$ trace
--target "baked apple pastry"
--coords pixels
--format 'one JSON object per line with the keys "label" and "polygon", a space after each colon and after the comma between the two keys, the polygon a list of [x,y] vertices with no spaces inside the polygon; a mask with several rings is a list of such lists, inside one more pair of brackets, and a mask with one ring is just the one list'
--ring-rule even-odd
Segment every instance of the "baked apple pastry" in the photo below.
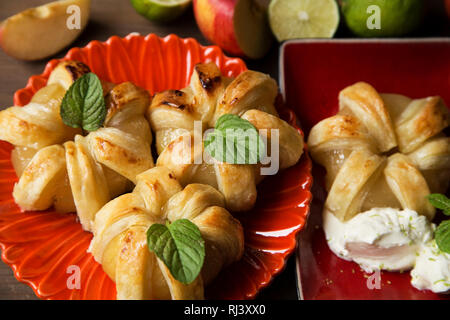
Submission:
{"label": "baked apple pastry", "polygon": [[14,106],[0,112],[0,139],[8,142],[16,147],[13,153],[13,165],[21,167],[19,158],[28,159],[40,148],[54,144],[62,143],[73,138],[73,137],[82,130],[66,126],[63,122],[60,116],[60,106],[63,98],[66,92],[73,82],[83,75],[89,72],[89,68],[83,64],[75,61],[66,61],[59,64],[50,75],[46,86],[36,92],[28,105],[22,107]]}
{"label": "baked apple pastry", "polygon": [[203,145],[197,146],[201,141],[194,140],[194,121],[201,124],[200,133],[215,126],[220,117],[227,114],[234,114],[248,121],[257,129],[268,129],[259,134],[264,135],[269,146],[271,141],[271,129],[277,130],[279,138],[279,168],[284,169],[297,163],[303,152],[303,137],[298,131],[279,118],[274,105],[278,90],[276,82],[267,75],[253,71],[244,72],[234,79],[223,76],[214,63],[196,65],[189,86],[181,90],[171,90],[156,94],[148,111],[147,116],[156,134],[156,145],[159,155],[157,165],[168,167],[183,186],[192,183],[204,183],[215,187],[224,195],[227,209],[234,211],[245,211],[252,208],[257,197],[256,185],[264,178],[260,173],[261,164],[233,164],[211,159],[207,162],[197,163],[199,153],[203,154]]}
{"label": "baked apple pastry", "polygon": [[450,139],[444,135],[443,131],[449,124],[449,112],[442,99],[436,96],[419,99],[412,99],[398,94],[380,94],[369,84],[360,82],[346,88],[339,93],[339,113],[320,122],[313,127],[308,138],[308,144],[312,157],[327,169],[326,184],[328,196],[324,207],[342,221],[347,221],[359,213],[374,208],[387,208],[410,209],[432,220],[436,211],[426,198],[429,193],[446,193],[450,176]]}
{"label": "baked apple pastry", "polygon": [[[59,212],[72,212],[76,211],[84,229],[90,231],[95,213],[112,198],[131,189],[136,179],[136,175],[154,166],[150,148],[152,137],[149,125],[144,116],[145,111],[150,103],[150,98],[147,92],[128,82],[117,85],[102,83],[103,89],[106,94],[105,101],[107,114],[102,127],[83,136],[80,129],[73,129],[62,122],[60,114],[61,101],[65,91],[78,76],[89,69],[84,65],[72,61],[61,63],[50,76],[48,85],[35,94],[31,103],[24,107],[13,107],[0,113],[1,132],[8,132],[2,138],[16,146],[12,154],[13,164],[19,180],[14,187],[13,196],[17,204],[24,210],[45,210],[52,206]],[[76,72],[73,66],[79,66]],[[58,95],[54,94],[52,90],[56,90]]]}
{"label": "baked apple pastry", "polygon": [[[241,258],[244,247],[242,226],[224,207],[223,195],[211,186],[200,184],[190,184],[183,189],[170,171],[163,167],[155,167],[137,176],[137,183],[133,192],[121,196],[107,203],[97,214],[95,218],[94,236],[89,249],[108,275],[116,283],[117,299],[204,299],[204,286],[215,278],[222,268]],[[181,219],[187,219],[197,226],[205,243],[205,257],[201,272],[191,283],[185,284],[175,279],[167,267],[153,252],[149,251],[147,243],[147,231],[152,224],[159,223],[172,222]]]}
{"label": "baked apple pastry", "polygon": [[278,115],[274,106],[275,99],[278,93],[277,83],[267,75],[253,71],[245,71],[235,79],[224,77],[214,62],[207,64],[197,64],[191,77],[189,86],[181,90],[170,90],[155,94],[147,113],[147,117],[155,133],[156,147],[159,155],[172,140],[185,133],[194,132],[194,121],[201,121],[205,128],[213,127],[220,116],[227,113],[241,115],[249,109],[258,109],[273,115]]}

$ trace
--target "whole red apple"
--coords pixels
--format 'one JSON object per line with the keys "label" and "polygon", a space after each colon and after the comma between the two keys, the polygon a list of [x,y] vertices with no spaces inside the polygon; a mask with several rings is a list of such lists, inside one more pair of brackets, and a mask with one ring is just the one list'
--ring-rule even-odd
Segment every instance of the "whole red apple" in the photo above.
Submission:
{"label": "whole red apple", "polygon": [[196,20],[199,27],[204,36],[211,42],[218,45],[227,52],[233,55],[243,56],[255,59],[263,57],[271,47],[273,39],[268,22],[267,13],[267,0],[193,0],[194,10]]}

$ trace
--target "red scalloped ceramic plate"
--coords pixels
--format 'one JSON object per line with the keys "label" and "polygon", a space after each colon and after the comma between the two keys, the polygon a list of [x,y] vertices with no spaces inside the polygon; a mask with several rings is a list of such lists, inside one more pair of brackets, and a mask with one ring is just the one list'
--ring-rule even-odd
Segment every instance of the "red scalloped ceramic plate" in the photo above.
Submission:
{"label": "red scalloped ceramic plate", "polygon": [[[440,95],[450,107],[450,39],[405,40],[319,40],[293,41],[285,43],[282,48],[281,81],[287,104],[292,106],[301,121],[306,134],[317,122],[336,113],[338,109],[338,93],[345,87],[359,81],[366,81],[382,92],[398,93],[417,98],[433,95]],[[329,250],[321,227],[321,213],[326,195],[323,186],[324,171],[314,165],[313,176],[318,183],[314,185],[313,192],[314,196],[307,228],[301,233],[297,255],[297,275],[300,280],[299,291],[304,299],[449,299],[448,295],[438,295],[428,291],[420,291],[411,286],[409,272],[401,273],[381,272],[381,289],[370,290],[366,284],[368,275],[361,271],[357,264],[340,259]]]}
{"label": "red scalloped ceramic plate", "polygon": [[[86,253],[92,234],[82,231],[75,214],[59,214],[51,211],[43,212],[20,212],[11,195],[13,186],[17,179],[10,161],[11,146],[1,141],[0,146],[0,240],[3,261],[11,266],[17,279],[30,285],[39,297],[45,299],[116,299],[115,286],[92,256]],[[246,299],[255,297],[259,290],[268,285],[272,278],[283,269],[287,256],[295,249],[297,232],[304,226],[309,209],[311,179],[311,162],[306,153],[297,165],[267,179],[260,185],[257,205],[253,211],[239,216],[245,230],[245,252],[242,260],[226,268],[206,290],[206,297],[216,299]],[[64,58],[83,61],[101,78],[116,83],[131,81],[153,93],[169,89],[178,89],[187,86],[194,64],[201,62],[215,62],[226,76],[236,76],[247,68],[241,59],[227,58],[217,46],[202,47],[193,39],[181,39],[173,35],[162,38],[152,35],[146,36],[130,35],[125,38],[112,37],[106,42],[93,41],[84,48],[73,48]],[[46,79],[59,60],[54,60],[48,63],[43,74],[31,77],[25,89],[17,91],[14,100],[16,105],[27,104],[35,92],[46,84]],[[81,269],[81,288],[69,290],[66,284],[68,277],[67,268],[71,265],[78,265]],[[292,124],[296,123],[295,115],[287,108],[279,107],[281,116]]]}

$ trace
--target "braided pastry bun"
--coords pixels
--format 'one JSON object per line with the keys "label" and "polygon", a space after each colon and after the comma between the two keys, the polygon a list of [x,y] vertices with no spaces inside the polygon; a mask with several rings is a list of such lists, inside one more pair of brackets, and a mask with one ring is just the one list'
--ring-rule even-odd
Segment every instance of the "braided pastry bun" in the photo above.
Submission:
{"label": "braided pastry bun", "polygon": [[449,124],[449,112],[442,99],[436,96],[419,99],[411,99],[402,95],[390,94],[380,94],[369,84],[360,82],[346,88],[339,93],[339,113],[320,122],[312,128],[308,140],[308,144],[312,157],[327,169],[326,186],[329,193],[324,206],[343,222],[359,213],[376,207],[409,208],[433,220],[435,209],[428,203],[426,196],[431,193],[445,193],[450,179],[450,139],[444,135],[443,131]]}
{"label": "braided pastry bun", "polygon": [[[223,196],[211,186],[199,184],[192,184],[183,189],[169,170],[163,167],[155,167],[137,176],[137,185],[132,193],[123,195],[109,202],[96,214],[95,221],[94,236],[89,249],[97,261],[102,264],[103,269],[116,284],[118,299],[204,299],[203,286],[209,283],[215,278],[222,268],[242,257],[244,247],[242,225],[223,208],[224,204]],[[148,251],[146,233],[151,224],[177,220],[186,218],[198,226],[205,242],[206,254],[201,273],[192,283],[186,285],[174,279],[164,263],[152,252]]]}
{"label": "braided pastry bun", "polygon": [[278,90],[276,82],[268,76],[259,72],[247,71],[232,79],[223,77],[215,64],[196,64],[189,86],[181,90],[168,91],[155,95],[147,115],[156,133],[156,140],[157,150],[160,155],[157,162],[157,166],[165,166],[172,171],[183,186],[192,183],[202,183],[212,185],[224,194],[227,209],[234,211],[245,211],[251,209],[255,203],[257,194],[256,186],[262,179],[260,172],[260,165],[247,165],[222,163],[212,159],[206,163],[197,164],[195,160],[203,153],[203,145],[195,147],[200,141],[194,141],[194,121],[202,121],[202,130],[215,126],[216,120],[225,114],[236,114],[249,121],[258,129],[269,129],[265,136],[270,147],[270,129],[278,129],[279,135],[279,167],[283,169],[294,165],[299,159],[303,152],[303,138],[300,133],[284,121],[279,118],[274,105]]}
{"label": "braided pastry bun", "polygon": [[[60,116],[60,106],[65,93],[74,82],[83,75],[90,72],[89,67],[82,63],[77,61],[61,61],[51,73],[47,82],[46,86],[36,92],[29,103],[23,107],[13,106],[0,112],[0,139],[8,142],[15,146],[12,152],[11,159],[16,173],[22,172],[27,164],[38,150],[44,147],[55,144],[59,144],[73,139],[75,135],[81,133],[81,129],[69,127],[64,124]],[[112,84],[102,80],[104,95],[112,88]]]}
{"label": "braided pastry bun", "polygon": [[130,190],[136,181],[136,175],[154,166],[150,148],[152,137],[148,123],[143,115],[150,102],[150,98],[148,93],[129,82],[125,82],[114,87],[106,96],[107,115],[103,127],[85,136],[76,135],[73,141],[68,141],[61,145],[57,144],[45,147],[36,152],[22,170],[18,170],[19,181],[14,187],[13,195],[16,202],[23,210],[44,210],[54,205],[56,211],[63,212],[71,212],[76,211],[84,229],[91,231],[95,214],[103,205],[116,196]]}
{"label": "braided pastry bun", "polygon": [[258,109],[277,116],[274,104],[278,91],[276,82],[267,75],[253,71],[246,71],[242,73],[235,79],[224,77],[217,66],[213,63],[197,64],[194,69],[189,86],[181,90],[169,90],[155,95],[146,115],[156,135],[156,147],[159,155],[171,141],[184,134],[194,130],[194,121],[201,121],[204,129],[214,126],[218,118],[224,114],[230,113],[240,115],[250,109]]}
{"label": "braided pastry bun", "polygon": [[0,112],[0,131],[0,139],[8,142],[17,147],[37,149],[47,146],[64,142],[73,138],[80,130],[65,125],[60,116],[60,106],[65,93],[74,81],[86,73],[90,72],[89,68],[85,65],[79,62],[73,61],[65,61],[58,64],[50,75],[46,86],[37,91],[31,100],[30,103],[23,107],[14,106]]}
{"label": "braided pastry bun", "polygon": [[[261,173],[262,164],[231,164],[219,161],[210,157],[198,164],[195,160],[208,155],[204,150],[202,141],[196,141],[192,133],[188,133],[173,140],[157,159],[157,166],[163,166],[169,168],[182,185],[186,185],[190,183],[202,183],[210,185],[219,190],[225,196],[226,208],[232,211],[244,211],[249,210],[254,206],[257,196],[257,190],[256,186],[264,177]],[[296,164],[303,152],[303,139],[297,130],[279,118],[259,110],[253,109],[244,113],[241,117],[253,124],[256,129],[267,129],[265,136],[268,146],[271,145],[270,129],[278,129],[279,141],[279,168],[284,169]]]}

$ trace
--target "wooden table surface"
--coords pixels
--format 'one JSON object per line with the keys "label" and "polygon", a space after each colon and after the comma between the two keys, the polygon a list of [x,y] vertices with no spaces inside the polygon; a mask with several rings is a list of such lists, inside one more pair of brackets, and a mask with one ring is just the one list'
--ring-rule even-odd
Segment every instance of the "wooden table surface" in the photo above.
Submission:
{"label": "wooden table surface", "polygon": [[[104,41],[113,35],[124,36],[132,32],[138,32],[144,35],[151,33],[163,36],[173,33],[181,37],[192,37],[196,39],[202,44],[208,44],[197,28],[191,9],[179,19],[168,25],[159,25],[148,21],[135,12],[128,0],[92,0],[91,18],[88,26],[78,40],[70,46],[85,46],[90,40],[97,40]],[[12,105],[13,97],[15,90],[25,87],[28,77],[34,74],[40,74],[48,60],[35,62],[22,62],[9,57],[0,50],[0,110]],[[276,277],[272,284],[261,292],[257,299],[265,300],[270,299],[297,299],[295,273],[295,257],[291,256],[284,271]],[[32,290],[28,286],[17,281],[14,277],[12,270],[2,262],[0,262],[0,299],[37,299]],[[425,22],[425,27],[412,36],[450,36],[450,30],[448,22],[445,17],[441,0],[426,0],[433,1],[433,14]],[[246,61],[249,68],[270,74],[273,78],[278,79],[278,46],[274,45],[268,55],[263,59],[256,61]],[[0,0],[0,21],[22,10],[48,2],[50,0],[28,0],[12,1]],[[346,37],[350,34],[342,27],[338,33],[338,37]],[[65,49],[54,57],[62,57],[68,49]]]}

